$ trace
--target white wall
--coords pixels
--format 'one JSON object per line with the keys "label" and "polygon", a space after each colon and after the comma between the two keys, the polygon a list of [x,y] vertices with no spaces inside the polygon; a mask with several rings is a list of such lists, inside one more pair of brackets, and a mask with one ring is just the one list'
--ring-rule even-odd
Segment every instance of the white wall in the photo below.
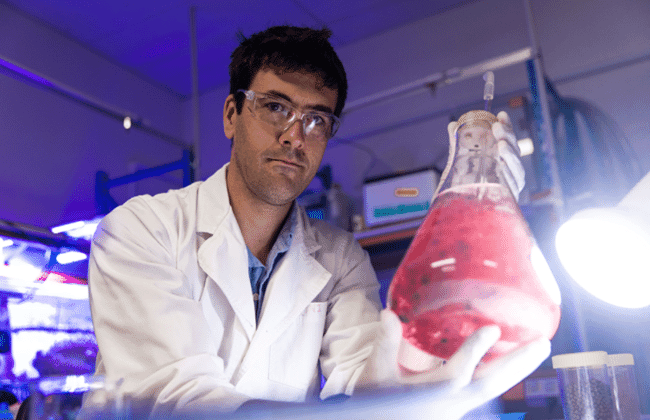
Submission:
{"label": "white wall", "polygon": [[[0,182],[0,219],[48,227],[61,223],[94,216],[94,181],[97,170],[104,170],[113,178],[127,174],[137,164],[153,166],[177,160],[181,157],[181,149],[137,130],[126,132],[118,121],[69,99],[25,82],[6,70],[0,73]],[[156,129],[181,140],[183,133],[183,118],[180,98],[161,87],[152,84],[114,64],[56,31],[0,2],[0,56],[113,107],[131,112]],[[132,192],[146,192],[144,186],[115,188],[114,197],[122,202]],[[155,191],[181,185],[153,181],[150,186]]]}
{"label": "white wall", "polygon": [[[205,179],[218,170],[221,166],[229,161],[230,157],[230,140],[225,137],[223,126],[223,106],[229,91],[229,86],[225,85],[206,93],[202,94],[199,99],[200,148],[199,154],[200,178]],[[187,117],[184,121],[185,138],[192,139],[194,135],[193,118],[193,105],[192,100],[187,100],[182,105],[184,113]]]}

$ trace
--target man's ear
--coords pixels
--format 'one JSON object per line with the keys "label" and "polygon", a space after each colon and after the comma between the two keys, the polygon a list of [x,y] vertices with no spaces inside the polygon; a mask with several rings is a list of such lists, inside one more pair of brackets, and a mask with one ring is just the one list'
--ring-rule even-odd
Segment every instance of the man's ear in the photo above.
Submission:
{"label": "man's ear", "polygon": [[224,133],[227,138],[231,140],[234,138],[235,130],[235,125],[238,115],[236,111],[236,102],[234,94],[230,94],[226,99],[224,104],[223,115]]}

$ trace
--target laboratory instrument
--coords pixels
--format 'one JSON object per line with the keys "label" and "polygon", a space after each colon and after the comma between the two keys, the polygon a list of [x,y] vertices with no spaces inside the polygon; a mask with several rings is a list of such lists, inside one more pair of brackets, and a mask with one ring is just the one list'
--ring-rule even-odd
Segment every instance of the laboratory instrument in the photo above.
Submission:
{"label": "laboratory instrument", "polygon": [[437,184],[440,179],[440,172],[433,168],[428,167],[365,179],[362,190],[364,206],[364,221],[366,226],[374,227],[426,217]]}

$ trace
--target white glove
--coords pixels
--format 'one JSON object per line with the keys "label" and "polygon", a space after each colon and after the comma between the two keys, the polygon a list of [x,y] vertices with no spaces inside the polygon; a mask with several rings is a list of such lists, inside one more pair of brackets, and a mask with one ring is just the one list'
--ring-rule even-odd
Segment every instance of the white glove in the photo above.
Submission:
{"label": "white glove", "polygon": [[[508,115],[505,111],[501,111],[496,116],[498,121],[492,125],[492,131],[497,143],[498,150],[501,161],[500,163],[503,175],[515,199],[518,200],[519,194],[523,189],[525,185],[525,171],[520,159],[520,150]],[[455,150],[457,146],[456,135],[458,127],[458,122],[454,121],[448,124],[448,132],[451,148]],[[441,178],[442,180],[446,179],[448,173],[451,167],[453,156],[451,156]],[[437,189],[434,197],[438,193]]]}
{"label": "white glove", "polygon": [[492,129],[494,136],[497,141],[497,145],[501,161],[509,170],[502,171],[511,190],[516,199],[518,200],[519,194],[523,189],[525,185],[525,171],[520,159],[520,150],[508,115],[504,110],[497,114],[497,121],[492,125]]}
{"label": "white glove", "polygon": [[530,343],[489,363],[477,367],[481,359],[500,336],[500,329],[495,326],[483,327],[470,336],[459,349],[444,365],[426,372],[414,374],[403,374],[397,362],[398,349],[402,338],[402,326],[396,314],[388,309],[381,311],[381,327],[376,346],[368,361],[355,390],[363,394],[372,394],[387,388],[399,391],[418,389],[422,395],[426,393],[427,402],[431,405],[433,418],[446,420],[457,419],[474,409],[481,406],[502,394],[532,373],[550,355],[550,341],[544,338]]}

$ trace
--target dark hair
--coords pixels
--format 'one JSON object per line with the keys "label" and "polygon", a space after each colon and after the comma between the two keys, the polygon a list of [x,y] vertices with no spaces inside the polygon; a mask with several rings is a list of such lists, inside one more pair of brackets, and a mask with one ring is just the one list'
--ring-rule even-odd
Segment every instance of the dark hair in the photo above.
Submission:
{"label": "dark hair", "polygon": [[[259,70],[271,67],[280,69],[287,72],[298,71],[306,71],[320,77],[326,87],[337,90],[337,103],[333,114],[340,116],[344,106],[347,95],[347,80],[344,68],[342,63],[328,40],[332,32],[326,28],[319,30],[307,28],[288,26],[275,26],[243,39],[239,46],[233,51],[229,68],[230,82],[230,93],[235,95],[238,89],[249,89],[251,82]],[[241,113],[244,97],[237,94],[237,112]]]}

